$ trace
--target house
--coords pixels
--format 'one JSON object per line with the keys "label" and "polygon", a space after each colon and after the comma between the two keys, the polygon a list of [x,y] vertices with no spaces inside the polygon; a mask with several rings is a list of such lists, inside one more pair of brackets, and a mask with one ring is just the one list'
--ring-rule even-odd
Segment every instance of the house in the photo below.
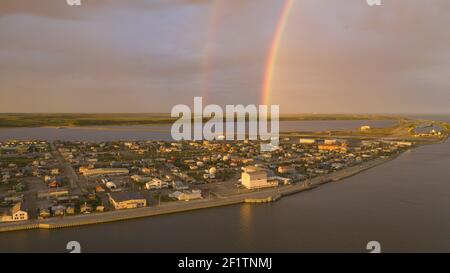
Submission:
{"label": "house", "polygon": [[400,147],[409,147],[413,146],[414,143],[412,142],[403,141],[399,141],[395,143],[397,144],[396,145]]}
{"label": "house", "polygon": [[150,174],[154,171],[152,169],[145,167],[141,169],[141,172],[144,174]]}
{"label": "house", "polygon": [[80,206],[80,212],[83,214],[88,214],[92,212],[93,210],[92,206],[86,203],[84,203],[84,204]]}
{"label": "house", "polygon": [[65,211],[65,207],[60,205],[61,206],[53,206],[52,209],[51,209],[54,216],[64,216]]}
{"label": "house", "polygon": [[19,202],[13,206],[10,213],[12,213],[10,215],[6,215],[2,216],[1,221],[4,222],[12,222],[23,221],[27,221],[29,218],[27,210],[22,202]]}
{"label": "house", "polygon": [[148,182],[146,183],[145,188],[148,190],[159,189],[168,188],[169,186],[170,185],[166,182],[161,180],[162,179],[155,178]]}
{"label": "house", "polygon": [[280,166],[278,167],[278,171],[281,175],[282,174],[294,173],[295,171],[295,167],[291,166]]}
{"label": "house", "polygon": [[53,190],[38,192],[37,195],[38,199],[42,199],[46,198],[47,199],[58,198],[63,196],[67,196],[69,195],[69,191],[65,189],[60,189],[62,190]]}
{"label": "house", "polygon": [[180,201],[188,201],[197,199],[201,199],[203,198],[201,192],[201,190],[194,190],[190,191],[177,191],[170,194],[169,195],[170,198],[174,198],[179,200]]}
{"label": "house", "polygon": [[203,173],[203,178],[206,179],[214,179],[215,178],[215,174],[211,174],[208,173],[204,174]]}
{"label": "house", "polygon": [[66,213],[67,215],[71,215],[75,214],[75,208],[72,206],[68,206],[66,209]]}
{"label": "house", "polygon": [[106,191],[105,190],[102,186],[98,185],[95,187],[95,191],[98,193],[102,193]]}
{"label": "house", "polygon": [[134,175],[130,177],[134,182],[141,183],[146,183],[152,180],[152,178],[150,177],[146,177],[139,175]]}
{"label": "house", "polygon": [[335,139],[325,139],[323,143],[326,145],[337,145],[338,143],[339,142]]}
{"label": "house", "polygon": [[49,189],[50,188],[57,188],[62,186],[61,183],[56,180],[54,180],[52,181],[48,184]]}
{"label": "house", "polygon": [[127,175],[129,174],[129,170],[124,168],[104,168],[92,169],[80,167],[79,172],[85,176],[89,176],[108,175]]}
{"label": "house", "polygon": [[318,145],[319,151],[334,151],[343,152],[347,152],[348,148],[347,145],[340,145],[327,144],[323,145]]}
{"label": "house", "polygon": [[41,208],[39,211],[39,217],[42,218],[47,218],[51,217],[51,215],[50,211],[46,208]]}
{"label": "house", "polygon": [[133,192],[116,192],[112,193],[109,193],[109,200],[116,210],[127,209],[132,209],[136,208],[145,207],[147,206],[147,201],[141,194]]}
{"label": "house", "polygon": [[267,180],[272,181],[276,180],[278,181],[282,184],[284,185],[288,185],[292,184],[293,180],[291,178],[287,178],[278,176],[273,176],[275,177],[271,177]]}
{"label": "house", "polygon": [[242,185],[248,189],[258,189],[263,188],[274,187],[278,186],[278,182],[276,181],[268,181],[267,176],[267,172],[263,169],[256,167],[245,167],[244,170],[242,174],[241,181]]}
{"label": "house", "polygon": [[13,221],[24,221],[28,220],[28,214],[27,210],[22,202],[18,203],[12,208],[12,217]]}
{"label": "house", "polygon": [[317,142],[315,141],[317,140],[313,139],[300,138],[299,141],[300,144],[307,144],[309,145],[314,144]]}
{"label": "house", "polygon": [[112,191],[117,190],[117,185],[115,183],[111,182],[107,182],[106,185],[107,188]]}

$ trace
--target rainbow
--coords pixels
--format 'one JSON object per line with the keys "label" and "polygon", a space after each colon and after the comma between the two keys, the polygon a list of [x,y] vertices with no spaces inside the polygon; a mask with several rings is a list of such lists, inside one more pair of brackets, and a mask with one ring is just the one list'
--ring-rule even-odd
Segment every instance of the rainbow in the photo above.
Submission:
{"label": "rainbow", "polygon": [[285,0],[275,31],[272,38],[269,53],[267,57],[266,63],[264,71],[264,75],[262,87],[261,104],[264,105],[268,105],[270,101],[273,81],[274,71],[277,60],[279,50],[284,31],[287,23],[294,0]]}

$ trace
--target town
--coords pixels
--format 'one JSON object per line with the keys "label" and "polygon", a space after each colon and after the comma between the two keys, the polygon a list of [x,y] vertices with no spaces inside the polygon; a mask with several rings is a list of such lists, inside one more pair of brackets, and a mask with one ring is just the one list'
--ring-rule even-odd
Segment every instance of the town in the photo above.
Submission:
{"label": "town", "polygon": [[291,185],[307,185],[315,178],[331,174],[381,158],[390,158],[412,147],[415,143],[406,141],[316,138],[284,138],[275,152],[261,152],[259,141],[179,141],[175,142],[155,141],[117,141],[93,143],[79,141],[75,142],[63,141],[8,141],[0,143],[0,218],[1,222],[17,222],[68,217],[73,215],[100,214],[110,211],[131,210],[146,207],[159,207],[169,203],[221,199],[271,189],[282,189]]}

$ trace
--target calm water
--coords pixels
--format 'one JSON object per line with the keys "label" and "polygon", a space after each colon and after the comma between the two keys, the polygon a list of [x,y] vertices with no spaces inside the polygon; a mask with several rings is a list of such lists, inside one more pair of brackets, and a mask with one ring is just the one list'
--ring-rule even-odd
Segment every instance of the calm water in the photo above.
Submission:
{"label": "calm water", "polygon": [[[6,128],[0,129],[0,141],[11,140],[9,139],[27,140],[32,139],[47,140],[51,141],[56,140],[65,140],[74,141],[78,140],[91,141],[110,141],[126,139],[129,140],[164,140],[168,141],[172,140],[170,133],[171,129],[171,125],[154,125],[150,126],[123,126],[83,127],[58,129],[54,128]],[[364,125],[368,125],[380,128],[394,125],[395,121],[384,120],[370,121],[360,121],[357,120],[353,121],[286,121],[280,122],[280,131],[284,132],[295,131],[315,131],[338,130],[345,130],[358,128]]]}

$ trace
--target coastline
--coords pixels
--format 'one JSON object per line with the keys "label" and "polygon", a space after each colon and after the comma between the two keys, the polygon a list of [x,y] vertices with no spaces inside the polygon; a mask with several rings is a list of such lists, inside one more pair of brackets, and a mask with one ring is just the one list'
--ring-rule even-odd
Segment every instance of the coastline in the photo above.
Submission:
{"label": "coastline", "polygon": [[273,202],[287,196],[314,189],[327,183],[340,181],[358,174],[362,172],[391,161],[404,153],[400,153],[387,158],[379,158],[329,174],[314,178],[305,183],[294,184],[270,189],[262,190],[244,194],[240,194],[213,199],[207,199],[185,202],[179,201],[165,204],[155,207],[148,207],[130,210],[112,211],[99,214],[94,214],[80,215],[62,218],[55,218],[40,220],[33,220],[25,222],[17,222],[0,224],[0,232],[10,232],[23,230],[40,229],[54,229],[65,228],[122,221],[141,218],[171,214],[210,208],[234,205],[248,203],[260,203]]}

